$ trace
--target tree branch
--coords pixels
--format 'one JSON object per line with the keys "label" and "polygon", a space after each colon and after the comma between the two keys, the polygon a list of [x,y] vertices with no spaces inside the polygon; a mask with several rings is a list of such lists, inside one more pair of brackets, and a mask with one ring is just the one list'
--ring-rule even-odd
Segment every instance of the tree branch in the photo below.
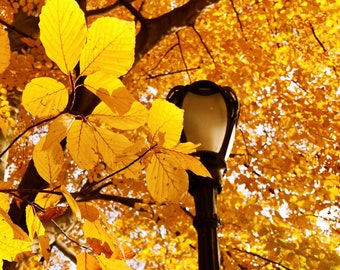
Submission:
{"label": "tree branch", "polygon": [[141,13],[134,8],[129,1],[125,0],[119,0],[119,2],[121,2],[131,13],[141,24],[145,24],[146,20],[141,14]]}
{"label": "tree branch", "polygon": [[193,25],[196,19],[201,13],[202,11],[210,5],[218,2],[220,0],[191,0],[184,5],[156,18],[150,19],[146,19],[144,25],[143,23],[141,29],[136,38],[135,59],[135,63],[137,62],[163,38],[168,35],[175,32],[180,28]]}
{"label": "tree branch", "polygon": [[176,35],[178,42],[181,58],[183,63],[185,67],[185,70],[189,79],[190,83],[192,83],[190,75],[188,71],[188,67],[185,60],[183,53],[181,44],[179,35],[179,31],[176,31]]}
{"label": "tree branch", "polygon": [[284,269],[289,270],[293,270],[285,266],[278,262],[276,262],[260,255],[255,253],[244,250],[242,250],[238,248],[234,248],[232,249],[243,253],[245,253],[261,259],[271,264],[282,267]]}
{"label": "tree branch", "polygon": [[119,203],[131,208],[134,208],[136,203],[142,203],[144,202],[143,199],[135,198],[131,198],[118,196],[107,194],[100,193],[96,193],[91,196],[86,196],[77,200],[78,202],[82,202],[96,200],[101,200],[115,202]]}
{"label": "tree branch", "polygon": [[214,59],[210,51],[204,41],[202,37],[195,27],[196,26],[192,26],[192,28],[196,34],[199,38],[206,51],[210,57],[214,64],[216,64]]}
{"label": "tree branch", "polygon": [[150,79],[154,79],[158,77],[167,76],[180,73],[185,72],[196,70],[200,69],[200,67],[195,67],[197,68],[190,68],[182,70],[179,70],[175,71],[162,74],[151,75],[153,74],[148,75],[149,80]]}
{"label": "tree branch", "polygon": [[321,47],[323,50],[323,52],[326,52],[327,51],[323,44],[316,34],[313,26],[311,25],[310,24],[310,28],[315,39]]}
{"label": "tree branch", "polygon": [[237,20],[241,30],[241,31],[244,36],[246,42],[247,40],[247,39],[244,32],[242,23],[240,19],[238,11],[237,11],[234,3],[233,0],[230,0],[233,10],[236,15]]}

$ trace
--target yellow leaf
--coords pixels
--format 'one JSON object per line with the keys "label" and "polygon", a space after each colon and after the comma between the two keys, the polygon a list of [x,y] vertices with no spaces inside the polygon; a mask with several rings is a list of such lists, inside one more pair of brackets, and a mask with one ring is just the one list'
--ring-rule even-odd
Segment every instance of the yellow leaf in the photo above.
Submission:
{"label": "yellow leaf", "polygon": [[[2,209],[7,213],[10,207],[10,201],[11,203],[10,195],[7,193],[0,193],[0,205]],[[0,189],[11,189],[13,188],[12,184],[8,182],[0,181]]]}
{"label": "yellow leaf", "polygon": [[178,165],[182,167],[185,170],[189,170],[198,175],[205,177],[211,177],[211,175],[204,165],[203,165],[197,157],[188,155],[189,154],[182,153],[175,150],[183,150],[180,148],[174,148],[170,150],[166,149],[161,150],[168,155],[170,159],[173,159],[177,161]]}
{"label": "yellow leaf", "polygon": [[116,155],[124,153],[125,149],[133,145],[124,135],[112,132],[112,131],[107,129],[94,126],[95,132],[95,138],[97,147],[97,151],[101,156],[104,162],[111,168],[115,168]]}
{"label": "yellow leaf", "polygon": [[0,208],[0,261],[3,259],[9,261],[15,261],[15,258],[19,253],[31,251],[32,242],[24,231],[18,226],[13,223],[8,215],[4,210]]}
{"label": "yellow leaf", "polygon": [[129,111],[122,115],[118,114],[114,114],[108,106],[104,102],[99,103],[92,113],[89,117],[89,119],[95,119],[100,121],[114,128],[122,130],[131,130],[136,129],[145,124],[148,116],[148,111],[145,106],[143,106],[139,101],[134,101],[131,106]]}
{"label": "yellow leaf", "polygon": [[99,218],[99,211],[92,203],[86,202],[79,202],[78,205],[80,209],[82,217],[90,221],[91,222],[93,222]]}
{"label": "yellow leaf", "polygon": [[173,104],[164,100],[155,100],[153,103],[149,113],[148,126],[151,132],[152,138],[153,141],[166,148],[171,148],[178,144],[182,130],[183,124],[183,110],[180,109]]}
{"label": "yellow leaf", "polygon": [[111,109],[113,113],[121,115],[125,113],[130,109],[131,105],[135,100],[132,95],[128,92],[123,84],[119,79],[112,75],[103,73],[99,71],[95,73],[88,76],[85,80],[85,84],[87,88],[95,94]]}
{"label": "yellow leaf", "polygon": [[[134,161],[139,157],[137,155],[133,155],[130,154],[126,155],[117,156],[116,163],[116,168],[118,169],[123,168],[127,168],[123,170],[118,174],[124,175],[126,177],[131,179],[135,179],[136,177],[137,174],[138,176],[142,170],[143,172],[144,168],[144,167],[142,163],[140,162],[136,162],[132,165],[130,164]],[[136,150],[139,149],[141,148],[137,148]]]}
{"label": "yellow leaf", "polygon": [[6,138],[8,133],[9,128],[7,119],[3,116],[1,117],[0,118],[0,129],[2,134],[4,138]]}
{"label": "yellow leaf", "polygon": [[174,151],[179,152],[186,154],[189,154],[197,151],[195,150],[201,145],[199,144],[194,144],[191,142],[188,142],[184,143],[180,143],[171,149]]}
{"label": "yellow leaf", "polygon": [[65,186],[61,186],[60,189],[64,196],[73,213],[78,221],[82,220],[81,219],[81,213],[79,207],[77,203],[70,193],[67,190]]}
{"label": "yellow leaf", "polygon": [[47,132],[46,139],[42,148],[42,150],[44,150],[48,149],[57,143],[59,143],[65,138],[75,119],[75,116],[67,113],[64,113],[59,116],[50,124],[48,134]]}
{"label": "yellow leaf", "polygon": [[122,270],[131,270],[131,269],[124,261],[115,259],[110,259],[106,258],[104,254],[101,254],[98,260],[102,268],[100,269],[107,270],[117,269]]}
{"label": "yellow leaf", "polygon": [[59,202],[62,197],[61,195],[46,193],[41,193],[43,192],[39,193],[38,193],[35,199],[35,203],[45,209],[56,206]]}
{"label": "yellow leaf", "polygon": [[40,38],[42,43],[45,48],[47,56],[58,65],[60,69],[63,73],[68,74],[72,71],[79,60],[81,51],[86,41],[87,31],[86,23],[84,14],[75,0],[48,0],[43,8],[41,12],[39,25],[40,29]]}
{"label": "yellow leaf", "polygon": [[124,21],[113,17],[103,17],[96,20],[91,26],[88,32],[88,38],[80,57],[80,69],[81,75],[89,75],[100,70],[116,77],[123,75],[129,70],[133,63],[134,59],[135,33],[135,27],[133,22]]}
{"label": "yellow leaf", "polygon": [[26,208],[26,221],[29,234],[29,237],[33,240],[35,237],[35,235],[40,236],[44,236],[45,232],[45,229],[39,218],[35,214],[33,210],[32,206],[28,205]]}
{"label": "yellow leaf", "polygon": [[33,153],[33,158],[34,164],[40,176],[45,180],[50,183],[54,180],[56,180],[61,170],[62,166],[64,162],[64,154],[60,142],[56,141],[52,146],[51,144],[49,148],[44,147],[46,139],[45,135],[38,143],[35,147]]}
{"label": "yellow leaf", "polygon": [[68,102],[68,91],[66,87],[60,82],[54,79],[47,77],[39,77],[41,78],[36,78],[27,84],[23,92],[22,99],[22,103],[26,110],[34,116],[41,117],[48,117],[55,116],[64,110]]}
{"label": "yellow leaf", "polygon": [[49,242],[50,240],[48,236],[46,235],[42,235],[44,236],[39,236],[38,239],[42,255],[43,255],[45,261],[48,262],[50,258],[51,254],[51,250]]}
{"label": "yellow leaf", "polygon": [[103,228],[103,227],[98,219],[93,222],[89,222],[86,218],[83,227],[84,237],[88,238],[92,238],[100,240],[100,243],[103,244],[107,243],[110,249],[113,253],[112,252],[111,258],[115,258],[119,255],[117,251],[117,246],[119,246],[119,243],[116,237],[108,230]]}
{"label": "yellow leaf", "polygon": [[2,28],[0,28],[0,74],[4,72],[8,66],[10,62],[10,47],[8,35],[7,31]]}
{"label": "yellow leaf", "polygon": [[102,268],[100,266],[98,261],[95,256],[85,252],[84,252],[82,253],[81,253],[76,256],[77,264],[77,270],[101,270]]}
{"label": "yellow leaf", "polygon": [[93,128],[86,123],[81,120],[75,120],[68,132],[67,137],[67,147],[72,157],[79,167],[86,169],[91,169],[97,164],[99,157],[97,152],[97,148],[95,136]]}
{"label": "yellow leaf", "polygon": [[171,156],[166,153],[155,153],[151,159],[151,161],[146,170],[146,179],[147,187],[151,195],[156,201],[161,203],[165,201],[179,202],[188,189],[188,175],[178,162]]}

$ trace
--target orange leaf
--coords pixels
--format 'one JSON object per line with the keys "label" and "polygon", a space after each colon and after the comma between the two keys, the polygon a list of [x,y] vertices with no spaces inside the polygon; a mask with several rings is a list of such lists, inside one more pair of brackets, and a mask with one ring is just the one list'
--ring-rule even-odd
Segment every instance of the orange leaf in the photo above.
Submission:
{"label": "orange leaf", "polygon": [[42,221],[46,221],[57,218],[58,217],[64,214],[68,207],[69,206],[57,206],[53,207],[50,207],[46,209],[45,213],[41,212],[38,215],[39,219]]}

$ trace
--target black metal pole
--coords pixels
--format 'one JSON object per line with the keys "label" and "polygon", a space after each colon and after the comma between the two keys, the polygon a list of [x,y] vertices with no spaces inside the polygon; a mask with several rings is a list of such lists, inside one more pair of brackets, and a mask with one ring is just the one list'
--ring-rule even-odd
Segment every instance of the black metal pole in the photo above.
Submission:
{"label": "black metal pole", "polygon": [[219,221],[216,209],[216,200],[218,192],[218,184],[214,179],[201,177],[194,174],[190,173],[190,186],[189,193],[194,197],[196,213],[193,224],[197,232],[198,240],[198,258],[199,270],[219,270],[220,263],[219,260],[219,252],[217,236],[217,228],[219,225]]}
{"label": "black metal pole", "polygon": [[189,180],[189,192],[194,198],[196,214],[194,218],[193,224],[197,232],[198,242],[198,258],[199,270],[219,270],[220,266],[219,251],[217,233],[217,228],[220,223],[217,213],[217,195],[222,191],[222,179],[226,169],[226,162],[215,153],[208,151],[200,151],[195,153],[196,156],[199,156],[202,163],[208,170],[213,178],[199,176],[188,170]]}

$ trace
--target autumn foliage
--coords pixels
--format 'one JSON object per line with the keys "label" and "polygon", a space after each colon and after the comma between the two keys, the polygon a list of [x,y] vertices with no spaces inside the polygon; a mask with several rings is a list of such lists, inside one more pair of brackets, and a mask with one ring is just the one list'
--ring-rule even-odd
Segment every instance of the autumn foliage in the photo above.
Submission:
{"label": "autumn foliage", "polygon": [[339,131],[340,92],[339,87],[339,31],[338,13],[340,5],[339,1],[216,1],[200,0],[178,1],[116,1],[34,0],[16,1],[0,1],[0,73],[0,127],[2,134],[2,172],[0,186],[0,264],[28,269],[36,268],[47,269],[56,264],[67,269],[74,263],[78,269],[197,269],[197,246],[192,221],[195,212],[192,199],[188,194],[188,169],[201,176],[210,176],[198,159],[190,155],[199,145],[179,142],[183,121],[183,111],[163,99],[174,85],[184,85],[200,79],[208,79],[234,88],[242,105],[237,134],[222,192],[218,198],[220,256],[222,269],[340,269],[339,207]]}

